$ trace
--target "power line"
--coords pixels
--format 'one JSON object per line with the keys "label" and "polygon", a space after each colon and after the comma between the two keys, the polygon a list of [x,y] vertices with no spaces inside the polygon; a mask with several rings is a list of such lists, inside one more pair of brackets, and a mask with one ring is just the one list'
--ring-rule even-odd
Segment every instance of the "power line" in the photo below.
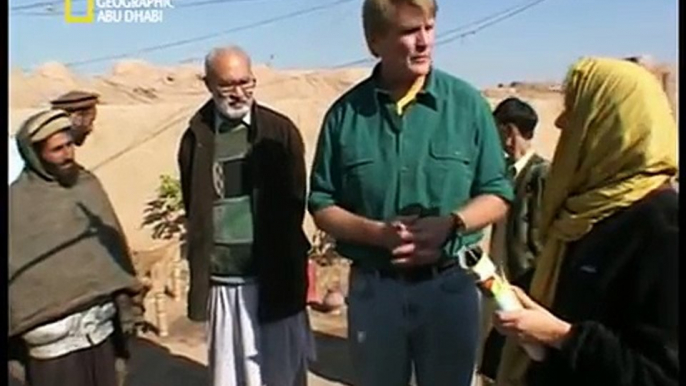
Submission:
{"label": "power line", "polygon": [[[441,33],[436,36],[437,40],[434,46],[441,46],[464,37],[475,34],[486,28],[493,26],[529,9],[547,0],[535,0],[530,2],[525,3],[503,10],[494,13],[481,19],[450,29]],[[332,69],[337,69],[360,65],[374,62],[376,58],[362,58],[359,59],[331,66]],[[448,36],[472,26],[478,26],[470,30],[450,37]]]}
{"label": "power line", "polygon": [[436,44],[438,46],[446,44],[458,39],[460,39],[470,35],[473,35],[487,28],[500,23],[548,0],[535,0],[512,10],[487,22],[482,24],[475,28],[466,32],[450,37],[445,37],[451,33],[442,34],[442,40],[439,38]]}
{"label": "power line", "polygon": [[[475,34],[483,30],[515,16],[547,0],[535,0],[529,3],[492,14],[492,15],[474,22],[466,24],[444,32],[440,34],[441,38],[437,41],[436,46],[444,45],[463,37]],[[147,142],[167,131],[183,120],[182,114],[177,114],[158,130],[141,142]],[[122,156],[142,144],[137,143],[122,150],[99,163],[93,169],[99,168]],[[369,58],[349,62],[329,67],[333,69],[372,62],[376,59]],[[280,79],[260,85],[260,88],[270,87],[287,81],[290,79]],[[474,25],[478,26],[466,32],[447,38],[445,36]]]}
{"label": "power line", "polygon": [[58,10],[55,10],[51,11],[44,11],[22,12],[18,12],[11,17],[14,17],[32,16],[43,17],[50,17],[61,16],[61,14]]}
{"label": "power line", "polygon": [[[497,12],[479,20],[462,25],[439,34],[435,46],[441,46],[449,43],[466,36],[475,34],[484,29],[493,26],[529,9],[547,0],[535,0],[515,7],[512,7],[502,11]],[[332,66],[324,67],[330,69],[339,69],[366,64],[370,64],[376,61],[376,58],[365,58],[338,64]],[[260,88],[271,87],[291,80],[287,78],[275,80],[267,83],[261,84]],[[447,37],[457,31],[463,30],[468,26],[473,26],[477,24],[477,27],[458,35]]]}
{"label": "power line", "polygon": [[[63,1],[44,1],[25,5],[11,7],[10,11],[15,13],[15,16],[61,16]],[[258,3],[282,1],[283,0],[198,0],[200,1],[188,2],[182,2],[177,4],[176,0],[172,2],[174,9],[179,8],[189,8],[213,5],[237,3]],[[46,8],[42,11],[26,12],[38,8]],[[78,2],[83,2],[86,0],[72,0],[72,4]]]}
{"label": "power line", "polygon": [[[135,142],[121,150],[113,154],[91,167],[92,172],[101,168],[150,141],[159,136],[168,130],[173,129],[177,123],[178,124],[186,120],[189,112],[193,112],[187,107],[186,108],[182,108],[175,112],[166,122],[162,124],[160,128],[155,131],[141,140]],[[191,109],[195,109],[194,105]]]}
{"label": "power line", "polygon": [[[140,54],[162,50],[213,38],[225,34],[258,27],[279,21],[333,7],[353,0],[339,0],[332,3],[297,11],[257,22],[210,34],[141,49],[133,52],[106,56],[68,63],[65,65],[72,67],[122,58],[136,54]],[[480,19],[443,32],[437,36],[436,46],[440,46],[476,33],[513,17],[547,0],[535,0],[527,3],[502,10]],[[330,69],[335,69],[361,65],[374,62],[376,58],[363,58],[331,66]],[[260,1],[258,0],[200,0],[186,5],[202,5],[212,3],[220,3],[246,1]],[[450,37],[448,36],[471,26],[478,26],[470,30]],[[181,61],[182,63],[195,61],[202,58],[192,58]]]}
{"label": "power line", "polygon": [[200,1],[189,3],[174,4],[174,8],[185,8],[196,7],[200,6],[221,4],[230,3],[246,3],[251,2],[253,3],[271,1],[283,1],[281,0],[200,0]]}
{"label": "power line", "polygon": [[10,7],[10,11],[18,11],[37,8],[53,6],[54,5],[59,4],[59,2],[55,1],[42,1],[44,2],[40,2],[23,5]]}
{"label": "power line", "polygon": [[533,3],[528,1],[494,13],[469,23],[465,24],[459,26],[442,32],[439,36],[444,36],[460,31],[464,30],[470,27],[479,25],[490,21],[504,15],[531,5]]}
{"label": "power line", "polygon": [[138,55],[168,49],[218,37],[227,34],[255,28],[292,18],[334,7],[341,4],[356,0],[338,0],[333,2],[300,10],[237,27],[209,34],[163,44],[156,45],[125,53],[111,55],[67,63],[65,65],[69,67],[74,67],[128,57],[132,55]]}
{"label": "power line", "polygon": [[[521,12],[545,0],[536,0],[536,1],[524,3],[499,11],[477,20],[445,31],[437,36],[439,40],[436,45],[441,45],[446,43],[440,41],[440,39],[457,32],[464,30],[469,27],[482,24],[493,21],[502,21],[514,14]],[[363,58],[330,66],[331,69],[337,69],[361,65],[374,62],[376,58]],[[469,31],[462,36],[450,38],[452,40],[472,34],[476,33],[479,28],[484,29],[481,27],[477,27],[477,29]],[[181,63],[192,62],[202,58],[196,57],[183,60]],[[486,25],[487,27],[491,25]]]}

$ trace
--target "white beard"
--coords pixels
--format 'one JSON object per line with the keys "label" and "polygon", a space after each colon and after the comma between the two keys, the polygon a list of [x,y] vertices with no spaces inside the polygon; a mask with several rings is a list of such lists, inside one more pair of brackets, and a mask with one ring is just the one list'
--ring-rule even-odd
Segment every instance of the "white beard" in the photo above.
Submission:
{"label": "white beard", "polygon": [[247,102],[239,107],[234,107],[230,105],[228,98],[213,97],[213,100],[215,107],[219,112],[219,113],[232,120],[237,120],[241,119],[246,116],[249,112],[251,107],[251,103]]}

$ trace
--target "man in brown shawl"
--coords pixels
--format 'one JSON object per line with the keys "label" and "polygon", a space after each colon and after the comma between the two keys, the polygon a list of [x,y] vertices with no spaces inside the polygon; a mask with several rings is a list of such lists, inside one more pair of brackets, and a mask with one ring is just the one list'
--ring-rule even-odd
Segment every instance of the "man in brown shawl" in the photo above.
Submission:
{"label": "man in brown shawl", "polygon": [[69,116],[61,111],[44,111],[32,116],[22,124],[16,138],[25,166],[18,178],[10,185],[9,238],[9,320],[10,360],[15,354],[26,368],[26,382],[32,386],[115,386],[123,383],[124,359],[128,357],[125,338],[133,333],[142,315],[140,303],[141,288],[136,278],[121,227],[107,196],[97,178],[76,163]]}

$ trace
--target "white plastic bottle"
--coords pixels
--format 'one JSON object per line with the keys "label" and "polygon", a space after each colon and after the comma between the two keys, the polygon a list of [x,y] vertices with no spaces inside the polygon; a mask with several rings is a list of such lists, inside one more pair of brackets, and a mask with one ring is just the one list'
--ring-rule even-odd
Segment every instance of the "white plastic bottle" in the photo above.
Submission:
{"label": "white plastic bottle", "polygon": [[[488,255],[484,253],[481,248],[477,246],[466,251],[460,258],[460,265],[471,273],[475,277],[479,290],[486,296],[494,299],[498,311],[516,311],[523,307],[516,294],[506,279],[497,273],[497,268]],[[522,347],[531,359],[538,362],[542,361],[545,357],[545,347],[539,344],[521,343]]]}

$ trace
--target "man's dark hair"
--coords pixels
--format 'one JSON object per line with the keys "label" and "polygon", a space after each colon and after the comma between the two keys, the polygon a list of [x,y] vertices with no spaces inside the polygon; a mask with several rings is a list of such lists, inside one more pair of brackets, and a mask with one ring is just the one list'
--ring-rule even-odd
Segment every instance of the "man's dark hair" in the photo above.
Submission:
{"label": "man's dark hair", "polygon": [[534,130],[538,122],[538,117],[534,109],[527,103],[515,97],[510,97],[500,102],[495,109],[493,114],[495,119],[498,124],[511,124],[517,127],[517,128],[525,139],[532,139],[534,135]]}

